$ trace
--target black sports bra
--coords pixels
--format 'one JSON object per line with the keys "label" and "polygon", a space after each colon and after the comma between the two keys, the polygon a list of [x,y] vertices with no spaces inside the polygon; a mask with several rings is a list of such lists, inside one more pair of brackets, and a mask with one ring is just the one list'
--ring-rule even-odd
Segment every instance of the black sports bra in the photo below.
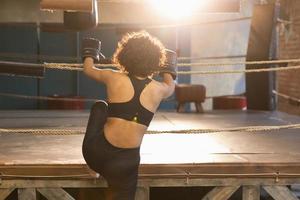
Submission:
{"label": "black sports bra", "polygon": [[132,99],[127,102],[117,103],[108,103],[108,117],[114,117],[124,119],[129,121],[133,121],[137,123],[142,124],[148,127],[153,117],[154,113],[148,110],[142,106],[139,99],[141,94],[143,90],[151,81],[152,80],[148,78],[143,80],[137,79],[136,77],[132,76],[127,76],[129,77],[133,86],[134,90],[134,95]]}

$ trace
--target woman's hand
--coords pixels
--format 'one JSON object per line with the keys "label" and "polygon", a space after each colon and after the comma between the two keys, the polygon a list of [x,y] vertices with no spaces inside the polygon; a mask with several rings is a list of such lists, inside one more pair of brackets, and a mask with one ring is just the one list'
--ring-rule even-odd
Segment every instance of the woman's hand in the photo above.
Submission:
{"label": "woman's hand", "polygon": [[98,39],[92,38],[84,38],[82,42],[82,58],[84,62],[85,58],[89,57],[93,58],[94,62],[99,61],[99,59],[101,52],[101,43]]}
{"label": "woman's hand", "polygon": [[166,49],[166,61],[164,66],[160,68],[159,73],[162,77],[164,73],[167,73],[171,75],[174,81],[177,77],[177,70],[176,72],[177,64],[177,56],[176,52],[168,49]]}
{"label": "woman's hand", "polygon": [[160,71],[159,74],[162,76],[166,73],[171,75],[174,81],[175,79],[176,81],[177,76],[177,72],[175,68],[171,66],[165,66],[167,67],[163,67]]}

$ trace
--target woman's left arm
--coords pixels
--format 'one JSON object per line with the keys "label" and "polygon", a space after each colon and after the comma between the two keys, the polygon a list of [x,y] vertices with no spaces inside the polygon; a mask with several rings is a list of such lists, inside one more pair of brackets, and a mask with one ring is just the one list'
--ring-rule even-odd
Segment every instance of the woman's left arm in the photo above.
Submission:
{"label": "woman's left arm", "polygon": [[84,73],[91,78],[97,81],[107,83],[108,81],[111,77],[113,73],[112,70],[108,69],[99,69],[95,67],[94,63],[99,60],[99,59],[101,52],[101,43],[98,39],[90,38],[84,38],[82,42],[82,53],[83,61]]}
{"label": "woman's left arm", "polygon": [[94,63],[94,59],[91,57],[86,57],[83,64],[84,70],[83,70],[86,75],[91,78],[99,82],[107,83],[111,78],[114,72],[110,69],[99,69],[95,67]]}

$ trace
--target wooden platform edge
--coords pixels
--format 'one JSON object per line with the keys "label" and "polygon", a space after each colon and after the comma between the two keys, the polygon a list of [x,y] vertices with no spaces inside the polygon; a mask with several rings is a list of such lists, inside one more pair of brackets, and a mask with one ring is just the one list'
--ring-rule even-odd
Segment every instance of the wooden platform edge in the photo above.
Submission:
{"label": "wooden platform edge", "polygon": [[[243,191],[243,200],[258,200],[260,195],[261,188],[263,188],[276,200],[282,199],[289,200],[298,200],[297,196],[286,186],[300,184],[300,178],[283,178],[279,179],[267,178],[212,178],[190,179],[191,180],[183,179],[168,179],[162,178],[160,179],[139,179],[137,191],[135,200],[149,200],[151,187],[171,187],[178,186],[176,187],[212,186],[216,187],[206,195],[202,199],[209,199],[224,200],[229,198],[238,188],[242,187]],[[49,200],[55,199],[58,200],[74,200],[63,188],[104,188],[108,186],[105,180],[97,178],[98,179],[64,179],[66,180],[58,179],[0,179],[0,200],[4,200],[13,190],[17,188],[19,196],[21,200],[29,198],[35,200],[36,190]]]}

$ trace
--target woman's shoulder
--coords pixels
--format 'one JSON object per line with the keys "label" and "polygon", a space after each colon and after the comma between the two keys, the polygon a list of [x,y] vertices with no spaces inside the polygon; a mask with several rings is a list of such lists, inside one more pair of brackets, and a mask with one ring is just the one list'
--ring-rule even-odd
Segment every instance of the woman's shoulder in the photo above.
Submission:
{"label": "woman's shoulder", "polygon": [[129,76],[127,75],[128,74],[124,72],[119,70],[108,70],[110,71],[110,75],[111,77],[116,79],[124,77],[124,78]]}
{"label": "woman's shoulder", "polygon": [[118,83],[122,83],[123,81],[123,83],[128,80],[128,76],[127,73],[123,72],[119,70],[108,70],[110,71],[108,75],[108,81],[105,83],[110,84],[114,84],[114,85]]}

